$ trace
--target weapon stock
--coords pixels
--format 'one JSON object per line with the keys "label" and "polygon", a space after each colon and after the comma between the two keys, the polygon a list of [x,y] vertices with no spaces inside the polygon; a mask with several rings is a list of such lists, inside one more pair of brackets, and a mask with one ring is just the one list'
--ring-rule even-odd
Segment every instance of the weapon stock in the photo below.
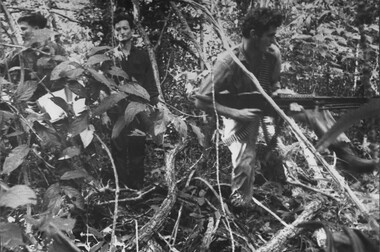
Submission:
{"label": "weapon stock", "polygon": [[[317,96],[306,94],[281,94],[272,98],[280,108],[286,110],[290,109],[290,104],[295,103],[299,104],[305,109],[327,109],[331,110],[334,109],[348,109],[357,108],[368,102],[372,98],[344,97]],[[275,112],[273,108],[259,92],[247,92],[245,93],[236,94],[224,93],[219,93],[215,95],[216,101],[222,105],[238,109],[249,108],[257,108],[263,111],[264,114],[269,115],[273,115]],[[212,102],[212,97],[198,94],[197,93],[196,98],[205,102]]]}

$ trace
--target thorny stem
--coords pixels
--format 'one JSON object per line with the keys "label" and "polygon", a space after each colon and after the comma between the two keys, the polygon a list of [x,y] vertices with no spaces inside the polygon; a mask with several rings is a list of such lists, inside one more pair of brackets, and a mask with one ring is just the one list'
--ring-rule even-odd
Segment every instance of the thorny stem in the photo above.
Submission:
{"label": "thorny stem", "polygon": [[134,12],[134,20],[136,23],[136,25],[144,39],[144,41],[147,46],[149,57],[150,58],[153,70],[155,81],[159,95],[160,99],[164,101],[164,98],[160,84],[159,76],[158,67],[154,51],[151,43],[148,36],[143,27],[139,19],[140,15],[139,2],[138,0],[132,0],[133,4]]}
{"label": "thorny stem", "polygon": [[94,134],[101,144],[102,146],[106,151],[110,159],[112,165],[115,181],[115,187],[116,185],[115,194],[115,202],[114,210],[112,227],[111,240],[110,252],[113,251],[116,241],[116,237],[115,233],[116,225],[118,214],[118,202],[120,191],[118,174],[116,168],[114,161],[114,160],[110,151],[106,144],[105,144],[97,134]]}

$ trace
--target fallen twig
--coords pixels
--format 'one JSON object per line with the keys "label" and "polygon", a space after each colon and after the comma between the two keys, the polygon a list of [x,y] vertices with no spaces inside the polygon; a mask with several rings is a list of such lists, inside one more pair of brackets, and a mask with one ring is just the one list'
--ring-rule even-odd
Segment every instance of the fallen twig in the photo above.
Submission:
{"label": "fallen twig", "polygon": [[[140,193],[139,194],[138,196],[134,197],[126,198],[117,200],[119,201],[117,202],[133,202],[137,201],[142,200],[144,196],[150,193],[155,190],[156,190],[156,186],[152,187],[147,190]],[[115,203],[115,200],[109,200],[111,201],[102,202],[97,205],[104,205],[111,204]]]}
{"label": "fallen twig", "polygon": [[[176,182],[175,169],[175,158],[178,153],[184,148],[187,142],[181,142],[174,147],[166,156],[165,161],[166,166],[165,173],[165,177],[168,187],[168,192],[167,196],[160,206],[159,210],[156,211],[154,215],[139,231],[139,236],[138,243],[143,246],[145,246],[152,236],[157,233],[158,229],[164,224],[171,210],[175,203],[177,198],[178,190]],[[136,237],[134,236],[128,240],[126,246],[128,250],[132,250],[136,248]]]}
{"label": "fallen twig", "polygon": [[116,237],[115,233],[117,220],[118,214],[118,202],[120,191],[119,180],[118,175],[115,164],[110,151],[106,144],[105,144],[97,134],[94,134],[101,144],[102,146],[106,151],[111,161],[112,166],[115,180],[115,187],[116,185],[115,194],[115,202],[113,218],[112,230],[111,237],[111,241],[110,252],[116,243]]}
{"label": "fallen twig", "polygon": [[208,220],[208,224],[202,240],[202,243],[200,247],[200,251],[202,252],[209,251],[209,247],[212,241],[212,238],[214,234],[215,228],[214,218],[213,217],[209,217]]}
{"label": "fallen twig", "polygon": [[261,203],[261,202],[256,199],[257,198],[252,197],[253,202],[262,208],[270,214],[282,224],[286,227],[290,226],[285,222],[277,215],[272,211]]}
{"label": "fallen twig", "polygon": [[152,65],[154,77],[155,79],[155,83],[157,87],[160,99],[164,101],[164,98],[160,84],[158,67],[153,47],[146,32],[143,27],[140,21],[140,14],[139,1],[137,0],[132,0],[134,11],[134,20],[136,24],[136,26],[144,39],[145,44],[146,44],[150,60]]}
{"label": "fallen twig", "polygon": [[291,225],[287,225],[284,229],[278,231],[274,237],[268,242],[263,246],[256,250],[256,252],[278,251],[282,251],[282,248],[288,239],[294,236],[299,233],[301,229],[295,227],[303,222],[307,221],[313,218],[317,211],[322,207],[323,203],[321,200],[317,199],[308,204],[304,209],[302,213]]}

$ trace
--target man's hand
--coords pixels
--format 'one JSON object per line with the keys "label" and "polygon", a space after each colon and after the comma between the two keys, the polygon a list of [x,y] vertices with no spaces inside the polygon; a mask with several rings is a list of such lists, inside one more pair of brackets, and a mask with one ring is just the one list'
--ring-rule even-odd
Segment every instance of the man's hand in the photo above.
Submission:
{"label": "man's hand", "polygon": [[244,109],[238,109],[237,108],[236,113],[235,112],[232,116],[233,119],[240,121],[249,121],[257,117],[262,111],[259,109],[250,108],[246,108]]}
{"label": "man's hand", "polygon": [[296,112],[300,112],[304,110],[303,106],[298,104],[299,103],[294,103],[296,102],[292,103],[289,105],[290,112],[291,111]]}
{"label": "man's hand", "polygon": [[104,113],[101,115],[101,119],[103,126],[104,124],[107,128],[111,127],[112,123],[111,124],[111,120],[107,114],[108,113]]}

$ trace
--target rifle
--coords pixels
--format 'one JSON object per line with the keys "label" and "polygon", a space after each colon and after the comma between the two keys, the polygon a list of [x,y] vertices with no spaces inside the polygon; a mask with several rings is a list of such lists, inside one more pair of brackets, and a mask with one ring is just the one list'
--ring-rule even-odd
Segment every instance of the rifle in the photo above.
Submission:
{"label": "rifle", "polygon": [[[316,109],[314,108],[331,110],[336,109],[350,109],[359,107],[363,104],[367,103],[370,99],[379,99],[379,97],[372,98],[356,97],[318,96],[307,94],[280,94],[272,98],[281,109],[286,110],[290,108],[290,104],[295,103],[301,105],[305,109]],[[268,102],[258,91],[254,92],[247,92],[238,94],[222,93],[215,94],[215,100],[222,105],[238,109],[249,108],[258,108],[262,111],[264,115],[275,115],[275,112],[273,108]],[[212,98],[211,96],[195,94],[195,97],[201,101],[206,102],[212,102]]]}

